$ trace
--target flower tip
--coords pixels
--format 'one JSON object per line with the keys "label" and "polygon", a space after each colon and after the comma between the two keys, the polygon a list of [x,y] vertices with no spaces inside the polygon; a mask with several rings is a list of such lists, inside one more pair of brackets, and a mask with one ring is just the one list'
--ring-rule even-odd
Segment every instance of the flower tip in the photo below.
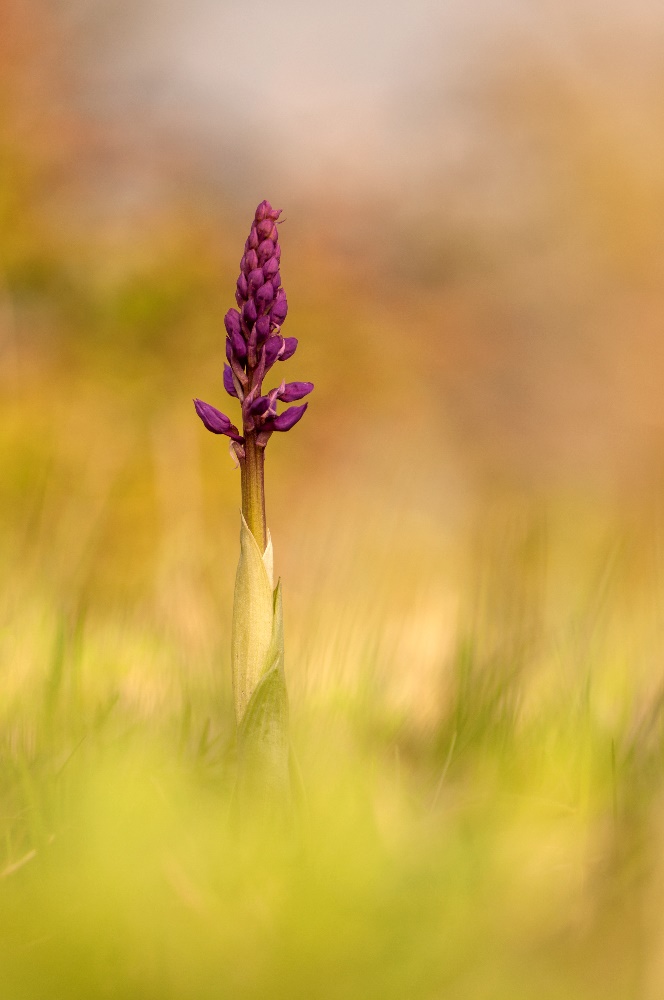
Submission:
{"label": "flower tip", "polygon": [[255,221],[260,222],[266,219],[270,219],[274,221],[278,218],[282,211],[281,209],[273,209],[269,201],[263,200],[257,207],[255,215]]}

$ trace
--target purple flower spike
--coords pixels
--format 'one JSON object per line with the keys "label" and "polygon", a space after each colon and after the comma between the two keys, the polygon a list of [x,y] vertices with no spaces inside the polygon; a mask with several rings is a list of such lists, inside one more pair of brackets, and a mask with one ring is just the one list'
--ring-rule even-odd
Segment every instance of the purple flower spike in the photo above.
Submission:
{"label": "purple flower spike", "polygon": [[242,443],[244,439],[239,435],[237,427],[233,425],[228,417],[211,405],[198,399],[194,399],[195,409],[206,428],[213,433],[228,436],[234,440]]}
{"label": "purple flower spike", "polygon": [[224,365],[223,382],[225,390],[229,395],[237,398],[238,395],[233,378],[232,370],[229,365]]}
{"label": "purple flower spike", "polygon": [[298,345],[298,341],[297,338],[292,337],[284,338],[284,350],[278,359],[281,361],[285,361],[292,357],[296,350]]}
{"label": "purple flower spike", "polygon": [[314,388],[314,384],[310,382],[292,382],[285,385],[284,389],[278,392],[278,398],[284,402],[292,402],[302,398],[310,393]]}
{"label": "purple flower spike", "polygon": [[294,406],[289,408],[280,415],[274,418],[266,424],[266,429],[285,432],[291,429],[302,417],[307,408],[308,404],[306,403],[299,406]]}
{"label": "purple flower spike", "polygon": [[288,408],[278,416],[276,410],[278,402],[292,403],[308,395],[315,388],[311,382],[285,382],[264,395],[263,384],[266,374],[278,360],[287,361],[295,352],[299,342],[293,337],[282,338],[281,329],[289,311],[286,293],[281,284],[279,231],[276,224],[281,214],[281,209],[274,209],[268,201],[264,201],[257,207],[241,260],[235,295],[238,308],[229,309],[225,317],[227,364],[224,368],[223,383],[227,394],[242,401],[243,437],[227,416],[209,404],[195,399],[197,413],[207,428],[214,433],[228,436],[237,443],[236,454],[241,464],[243,479],[251,474],[245,466],[251,448],[264,449],[273,431],[287,431],[301,419],[307,407],[306,403]]}

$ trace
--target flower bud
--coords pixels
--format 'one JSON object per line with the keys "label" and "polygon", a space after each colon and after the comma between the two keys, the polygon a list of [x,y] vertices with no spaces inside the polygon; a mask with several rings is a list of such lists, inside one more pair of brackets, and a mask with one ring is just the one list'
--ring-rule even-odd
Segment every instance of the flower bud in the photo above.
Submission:
{"label": "flower bud", "polygon": [[248,297],[249,292],[247,279],[243,272],[241,273],[237,281],[237,291],[245,301]]}
{"label": "flower bud", "polygon": [[265,264],[275,253],[275,243],[270,239],[265,239],[258,245],[257,256],[258,264],[261,265]]}
{"label": "flower bud", "polygon": [[281,289],[277,292],[275,300],[270,312],[272,322],[279,327],[283,324],[287,315],[288,308],[285,290]]}
{"label": "flower bud", "polygon": [[259,309],[263,312],[268,308],[274,297],[275,292],[272,284],[268,282],[260,287],[256,293],[256,302]]}
{"label": "flower bud", "polygon": [[269,335],[270,331],[270,318],[266,314],[258,318],[256,325],[257,345],[260,346],[265,342]]}
{"label": "flower bud", "polygon": [[278,391],[278,397],[284,402],[292,402],[302,398],[310,393],[314,387],[313,383],[309,382],[293,382],[285,384],[284,388]]}
{"label": "flower bud", "polygon": [[249,408],[251,413],[254,415],[260,415],[264,413],[269,409],[270,401],[267,396],[260,396],[252,402]]}
{"label": "flower bud", "polygon": [[196,411],[207,429],[213,433],[225,435],[230,437],[234,440],[242,442],[245,441],[239,434],[237,429],[227,416],[209,404],[198,399],[194,399],[194,403]]}
{"label": "flower bud", "polygon": [[288,360],[295,352],[297,348],[298,342],[297,338],[289,337],[284,339],[284,349],[279,358],[279,360],[284,361]]}
{"label": "flower bud", "polygon": [[266,423],[266,429],[277,431],[287,431],[293,427],[302,417],[307,408],[308,404],[306,403],[299,406],[291,407],[278,416],[274,418]]}
{"label": "flower bud", "polygon": [[227,393],[232,396],[237,398],[238,395],[233,378],[232,370],[229,365],[224,365],[223,380],[224,387]]}
{"label": "flower bud", "polygon": [[273,279],[279,270],[279,261],[273,256],[268,258],[262,269],[263,274],[265,281]]}
{"label": "flower bud", "polygon": [[250,330],[257,318],[257,312],[256,305],[253,299],[249,299],[242,307],[242,317]]}
{"label": "flower bud", "polygon": [[265,365],[266,371],[275,363],[283,346],[284,342],[283,338],[280,336],[272,336],[267,341],[265,347]]}
{"label": "flower bud", "polygon": [[248,278],[248,287],[250,295],[255,289],[260,288],[264,281],[262,268],[256,268],[249,273]]}
{"label": "flower bud", "polygon": [[234,333],[241,334],[241,321],[239,312],[235,309],[230,309],[226,314],[224,318],[224,323],[226,331],[230,336]]}
{"label": "flower bud", "polygon": [[241,333],[242,332],[234,331],[228,338],[231,344],[233,352],[236,357],[240,362],[244,362],[247,356],[247,345],[245,340]]}

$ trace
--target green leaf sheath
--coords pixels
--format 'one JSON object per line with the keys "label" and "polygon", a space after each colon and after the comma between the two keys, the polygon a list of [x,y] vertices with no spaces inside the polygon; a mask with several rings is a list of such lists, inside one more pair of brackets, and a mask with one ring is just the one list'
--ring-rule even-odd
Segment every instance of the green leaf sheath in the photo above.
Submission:
{"label": "green leaf sheath", "polygon": [[282,612],[281,587],[280,582],[274,592],[274,614],[272,638],[266,662],[266,669],[251,697],[238,730],[238,781],[241,792],[253,796],[251,792],[260,790],[260,795],[282,800],[290,795],[288,717],[288,702],[284,671],[283,620]]}
{"label": "green leaf sheath", "polygon": [[236,720],[239,727],[253,693],[266,669],[266,663],[273,639],[274,604],[271,582],[261,553],[255,538],[242,515],[240,543],[241,549],[235,584],[232,635],[232,669]]}

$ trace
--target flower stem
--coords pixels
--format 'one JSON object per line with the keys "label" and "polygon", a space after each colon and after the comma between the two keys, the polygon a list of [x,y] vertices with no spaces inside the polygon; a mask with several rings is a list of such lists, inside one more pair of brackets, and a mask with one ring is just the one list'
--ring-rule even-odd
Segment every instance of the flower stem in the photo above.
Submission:
{"label": "flower stem", "polygon": [[267,540],[264,489],[264,463],[265,449],[256,444],[256,432],[246,434],[244,448],[245,456],[241,463],[242,510],[248,526],[255,538],[261,552],[265,551]]}

